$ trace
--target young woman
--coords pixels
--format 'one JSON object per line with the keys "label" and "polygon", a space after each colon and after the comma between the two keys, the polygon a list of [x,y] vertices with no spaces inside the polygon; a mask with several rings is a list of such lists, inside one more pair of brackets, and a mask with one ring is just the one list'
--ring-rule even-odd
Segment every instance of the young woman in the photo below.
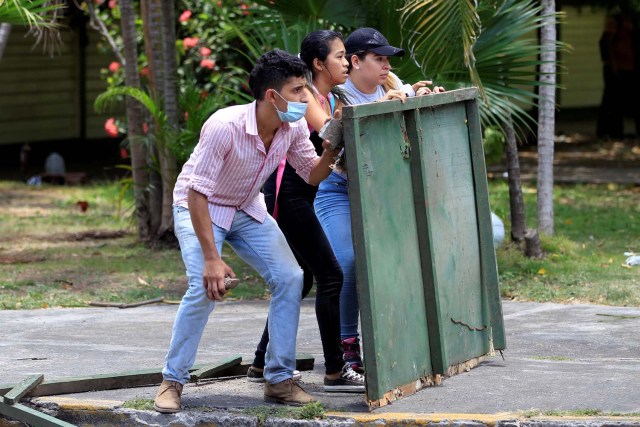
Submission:
{"label": "young woman", "polygon": [[[317,284],[316,311],[325,360],[326,375],[324,381],[325,391],[341,391],[364,392],[364,377],[351,369],[350,365],[345,364],[340,346],[340,293],[342,285],[342,272],[329,243],[314,213],[313,204],[317,187],[306,184],[289,164],[283,160],[279,168],[265,183],[264,190],[267,208],[277,221],[304,272],[303,299],[312,287],[314,277]],[[317,150],[322,150],[322,142],[316,133],[338,108],[339,100],[330,92],[336,85],[344,83],[347,77],[347,61],[345,57],[345,49],[341,34],[332,31],[322,30],[309,33],[302,42],[300,56],[312,74],[311,84],[307,87],[309,100],[305,117],[311,132],[311,139]],[[254,361],[247,374],[250,381],[261,381],[265,354],[269,338],[266,326],[262,338],[257,348]]]}
{"label": "young woman", "polygon": [[[342,269],[343,281],[340,303],[341,335],[341,344],[345,359],[355,371],[363,373],[358,327],[359,310],[357,297],[354,252],[352,242],[350,209],[346,171],[341,161],[331,174],[320,184],[315,201],[315,211]],[[362,28],[353,32],[347,39],[345,43],[349,68],[349,78],[340,87],[348,104],[358,104],[398,99],[404,102],[407,97],[444,91],[442,87],[428,88],[429,81],[419,81],[413,85],[403,84],[392,72],[388,56],[404,56],[404,50],[391,46],[380,32],[371,28]]]}

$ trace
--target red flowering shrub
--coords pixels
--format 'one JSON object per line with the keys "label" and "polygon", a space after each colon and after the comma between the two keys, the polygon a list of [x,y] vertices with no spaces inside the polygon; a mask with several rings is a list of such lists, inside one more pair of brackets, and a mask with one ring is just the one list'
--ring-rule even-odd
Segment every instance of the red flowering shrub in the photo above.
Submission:
{"label": "red flowering shrub", "polygon": [[186,22],[190,19],[192,15],[192,11],[190,10],[186,10],[180,15],[179,20],[181,22]]}
{"label": "red flowering shrub", "polygon": [[197,46],[199,39],[198,37],[187,37],[182,40],[183,47],[186,51],[187,50]]}
{"label": "red flowering shrub", "polygon": [[118,127],[116,124],[115,118],[111,117],[105,122],[104,128],[106,132],[110,137],[114,138],[118,136],[119,132]]}
{"label": "red flowering shrub", "polygon": [[200,63],[200,65],[201,67],[213,70],[215,66],[215,61],[214,61],[210,59],[202,59]]}

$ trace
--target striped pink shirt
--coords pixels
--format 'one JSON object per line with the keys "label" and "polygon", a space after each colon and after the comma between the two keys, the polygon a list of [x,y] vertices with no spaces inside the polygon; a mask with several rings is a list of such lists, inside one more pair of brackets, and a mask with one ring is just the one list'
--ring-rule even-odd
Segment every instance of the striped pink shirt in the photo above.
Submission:
{"label": "striped pink shirt", "polygon": [[230,230],[236,210],[241,210],[262,223],[267,214],[264,198],[260,190],[267,178],[275,169],[285,155],[290,163],[304,180],[308,182],[311,170],[318,157],[310,140],[306,121],[302,119],[293,123],[283,123],[276,133],[267,153],[258,133],[256,118],[256,101],[249,104],[234,106],[219,110],[210,117],[203,126],[199,141],[178,177],[173,193],[174,205],[186,207],[189,187],[208,197],[211,221],[218,226]]}

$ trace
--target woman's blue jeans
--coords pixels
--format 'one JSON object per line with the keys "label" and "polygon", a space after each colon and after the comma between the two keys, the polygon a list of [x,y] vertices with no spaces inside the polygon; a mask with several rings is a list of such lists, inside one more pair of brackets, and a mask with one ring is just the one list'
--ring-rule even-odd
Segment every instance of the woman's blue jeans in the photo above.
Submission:
{"label": "woman's blue jeans", "polygon": [[319,186],[314,203],[316,215],[329,241],[342,270],[343,276],[343,282],[340,299],[341,339],[358,337],[358,328],[359,310],[356,283],[355,260],[352,237],[350,205],[348,197],[348,189],[347,180],[333,171]]}
{"label": "woman's blue jeans", "polygon": [[[267,349],[264,376],[269,383],[276,384],[292,377],[295,368],[296,340],[299,319],[303,274],[285,238],[272,217],[267,215],[264,223],[260,223],[242,211],[237,211],[229,231],[212,224],[217,249],[220,254],[225,239],[237,254],[263,277],[272,293],[269,308],[269,334],[271,338]],[[214,308],[215,302],[207,298],[203,283],[203,269],[204,261],[201,247],[193,227],[188,209],[174,206],[174,227],[180,246],[188,280],[188,289],[183,297],[175,319],[170,346],[163,371],[163,379],[184,384],[189,381],[189,370],[194,364],[199,343],[210,314]]]}

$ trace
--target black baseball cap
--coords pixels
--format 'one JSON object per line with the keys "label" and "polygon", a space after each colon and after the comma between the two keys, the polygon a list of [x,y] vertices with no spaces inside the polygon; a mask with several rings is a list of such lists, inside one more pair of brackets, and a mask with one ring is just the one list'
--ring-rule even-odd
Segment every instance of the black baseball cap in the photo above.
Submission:
{"label": "black baseball cap", "polygon": [[402,49],[391,46],[386,38],[378,30],[371,28],[360,28],[350,34],[345,41],[345,46],[347,54],[351,54],[360,50],[370,51],[382,56],[403,56],[406,52]]}

